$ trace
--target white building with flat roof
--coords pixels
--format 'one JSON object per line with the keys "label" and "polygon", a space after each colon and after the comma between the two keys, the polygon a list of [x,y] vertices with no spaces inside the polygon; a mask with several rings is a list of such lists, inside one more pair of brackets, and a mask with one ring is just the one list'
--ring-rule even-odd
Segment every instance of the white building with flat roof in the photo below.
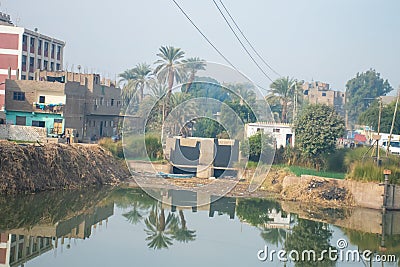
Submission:
{"label": "white building with flat roof", "polygon": [[266,134],[268,134],[275,138],[277,148],[282,147],[280,146],[286,147],[287,145],[294,146],[295,138],[295,132],[292,124],[286,123],[262,122],[257,122],[255,123],[250,123],[245,125],[245,133],[247,138],[248,138],[260,131]]}

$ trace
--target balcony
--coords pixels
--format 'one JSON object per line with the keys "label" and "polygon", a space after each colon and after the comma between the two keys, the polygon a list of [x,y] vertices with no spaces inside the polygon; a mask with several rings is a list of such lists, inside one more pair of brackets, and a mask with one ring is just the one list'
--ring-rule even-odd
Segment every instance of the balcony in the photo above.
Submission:
{"label": "balcony", "polygon": [[33,103],[33,110],[34,112],[43,113],[62,114],[64,109],[65,104],[61,103],[56,104],[38,103]]}

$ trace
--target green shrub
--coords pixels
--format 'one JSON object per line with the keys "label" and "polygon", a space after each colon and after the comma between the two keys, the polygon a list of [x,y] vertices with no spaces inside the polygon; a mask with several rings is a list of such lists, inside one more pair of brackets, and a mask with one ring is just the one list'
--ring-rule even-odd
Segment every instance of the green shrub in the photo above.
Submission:
{"label": "green shrub", "polygon": [[112,153],[113,156],[117,158],[124,159],[124,155],[123,151],[122,142],[120,141],[115,142],[110,138],[103,138],[99,140],[99,145],[101,146]]}
{"label": "green shrub", "polygon": [[383,173],[384,169],[388,169],[392,171],[392,173],[389,177],[390,183],[396,184],[400,182],[400,169],[398,165],[392,164],[385,164],[382,166],[377,166],[376,163],[371,160],[363,161],[353,163],[347,177],[350,179],[362,181],[369,181],[382,182],[384,181],[384,177]]}
{"label": "green shrub", "polygon": [[125,156],[130,159],[136,159],[147,160],[149,157],[151,160],[158,159],[162,159],[163,156],[162,145],[160,137],[155,134],[147,134],[146,136],[142,135],[128,135],[123,137],[124,145]]}

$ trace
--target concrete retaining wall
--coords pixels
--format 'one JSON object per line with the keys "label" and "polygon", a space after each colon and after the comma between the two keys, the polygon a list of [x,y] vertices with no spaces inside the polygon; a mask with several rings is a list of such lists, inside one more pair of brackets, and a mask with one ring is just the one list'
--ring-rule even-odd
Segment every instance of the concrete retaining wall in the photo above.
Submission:
{"label": "concrete retaining wall", "polygon": [[3,124],[1,125],[0,126],[0,139],[11,140],[30,141],[34,141],[43,140],[47,138],[46,128],[38,127],[27,126],[15,125],[7,125]]}
{"label": "concrete retaining wall", "polygon": [[159,172],[164,172],[169,173],[171,170],[171,166],[170,164],[152,163],[147,161],[143,161],[129,160],[128,163],[130,167],[130,169],[136,172],[154,173]]}

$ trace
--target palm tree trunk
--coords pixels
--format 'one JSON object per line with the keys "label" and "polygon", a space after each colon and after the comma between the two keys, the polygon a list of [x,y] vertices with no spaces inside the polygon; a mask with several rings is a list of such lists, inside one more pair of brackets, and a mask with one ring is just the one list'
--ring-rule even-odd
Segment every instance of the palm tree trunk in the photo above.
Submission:
{"label": "palm tree trunk", "polygon": [[195,74],[193,70],[190,76],[189,80],[186,87],[185,93],[187,93],[190,89],[193,82],[195,78]]}
{"label": "palm tree trunk", "polygon": [[163,231],[165,230],[165,213],[163,208],[162,207],[160,212],[159,219],[159,225],[160,229],[158,230]]}
{"label": "palm tree trunk", "polygon": [[168,71],[168,87],[167,96],[166,101],[167,99],[166,107],[167,105],[166,111],[166,115],[168,115],[170,111],[171,107],[171,103],[170,102],[172,93],[172,89],[174,80],[174,72],[173,68],[170,68]]}
{"label": "palm tree trunk", "polygon": [[286,123],[287,121],[287,103],[288,102],[284,101],[283,100],[282,107],[281,122]]}
{"label": "palm tree trunk", "polygon": [[183,211],[181,210],[179,210],[179,214],[181,222],[182,229],[186,229],[186,222]]}

